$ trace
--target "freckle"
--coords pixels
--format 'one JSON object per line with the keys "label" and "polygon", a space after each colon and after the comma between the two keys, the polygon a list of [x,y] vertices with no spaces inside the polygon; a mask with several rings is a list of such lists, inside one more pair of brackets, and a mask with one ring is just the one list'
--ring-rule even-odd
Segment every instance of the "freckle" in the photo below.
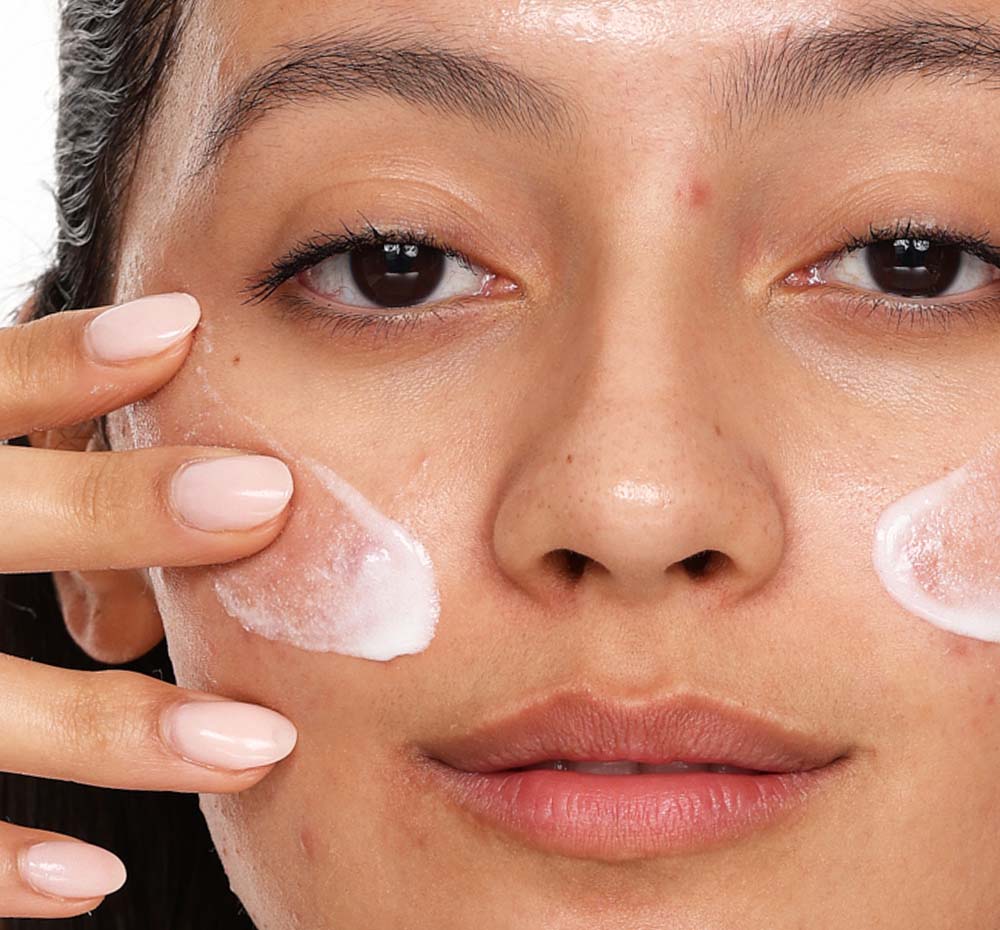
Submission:
{"label": "freckle", "polygon": [[721,437],[722,433],[721,434],[721,429],[718,423],[714,423],[714,429],[715,435]]}

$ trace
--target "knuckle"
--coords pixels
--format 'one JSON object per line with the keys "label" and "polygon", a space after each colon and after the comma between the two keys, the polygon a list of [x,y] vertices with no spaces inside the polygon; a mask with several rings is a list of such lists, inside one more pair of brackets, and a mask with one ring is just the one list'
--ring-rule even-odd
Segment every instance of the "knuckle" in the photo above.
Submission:
{"label": "knuckle", "polygon": [[71,496],[72,508],[79,523],[84,526],[113,525],[120,519],[125,518],[129,505],[125,484],[116,465],[114,454],[95,452],[80,456],[84,463],[76,475],[76,486]]}
{"label": "knuckle", "polygon": [[82,673],[66,691],[58,715],[58,722],[63,733],[68,735],[70,749],[81,757],[99,758],[120,753],[130,747],[134,747],[144,728],[134,710],[141,704],[136,693],[136,673],[113,669]]}
{"label": "knuckle", "polygon": [[34,395],[43,389],[43,368],[41,357],[44,348],[40,343],[38,327],[30,323],[11,327],[0,337],[0,376],[5,387],[5,392],[15,398]]}

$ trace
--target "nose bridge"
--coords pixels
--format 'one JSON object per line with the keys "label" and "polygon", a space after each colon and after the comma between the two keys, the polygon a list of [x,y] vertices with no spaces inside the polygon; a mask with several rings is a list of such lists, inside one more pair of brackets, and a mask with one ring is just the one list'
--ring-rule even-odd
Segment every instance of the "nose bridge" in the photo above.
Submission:
{"label": "nose bridge", "polygon": [[[534,409],[535,434],[510,477],[497,513],[494,540],[500,564],[525,587],[542,591],[557,579],[609,589],[631,598],[661,595],[668,585],[689,581],[710,566],[720,588],[732,594],[753,590],[776,569],[782,546],[782,519],[766,465],[748,433],[753,404],[751,386],[732,377],[731,348],[717,331],[706,338],[704,294],[695,298],[691,286],[663,271],[634,286],[637,276],[604,276],[591,294],[591,306],[579,315],[572,348],[562,345],[557,377],[546,377],[545,405]],[[612,310],[601,302],[617,299]]]}

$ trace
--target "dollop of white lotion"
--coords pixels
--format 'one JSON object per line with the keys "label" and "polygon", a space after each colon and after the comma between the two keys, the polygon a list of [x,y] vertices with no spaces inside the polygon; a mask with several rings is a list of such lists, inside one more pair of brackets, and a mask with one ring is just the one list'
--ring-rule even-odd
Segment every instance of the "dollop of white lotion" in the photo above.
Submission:
{"label": "dollop of white lotion", "polygon": [[[294,454],[274,441],[255,421],[240,412],[239,417],[291,465],[297,466],[296,495],[300,499],[281,535],[266,549],[245,559],[210,568],[215,593],[226,612],[250,632],[309,651],[328,652],[377,661],[423,652],[433,639],[440,612],[440,600],[431,559],[422,544],[401,525],[376,509],[359,491],[325,465],[313,459]],[[198,374],[207,393],[220,405],[223,401],[199,367]]]}
{"label": "dollop of white lotion", "polygon": [[978,640],[1000,643],[1000,567],[997,563],[1000,546],[1000,499],[997,495],[1000,459],[996,444],[991,444],[983,453],[939,479],[900,498],[884,510],[877,520],[872,555],[873,567],[886,590],[904,609],[944,630]]}

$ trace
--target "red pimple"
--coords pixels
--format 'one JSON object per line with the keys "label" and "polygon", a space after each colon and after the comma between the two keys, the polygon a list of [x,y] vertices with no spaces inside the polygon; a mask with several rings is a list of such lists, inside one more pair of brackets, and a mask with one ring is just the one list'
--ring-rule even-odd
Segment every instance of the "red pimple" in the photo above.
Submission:
{"label": "red pimple", "polygon": [[706,206],[710,202],[712,195],[711,186],[706,182],[695,177],[689,181],[679,184],[675,190],[675,195],[678,200],[687,202],[691,208],[700,208]]}

